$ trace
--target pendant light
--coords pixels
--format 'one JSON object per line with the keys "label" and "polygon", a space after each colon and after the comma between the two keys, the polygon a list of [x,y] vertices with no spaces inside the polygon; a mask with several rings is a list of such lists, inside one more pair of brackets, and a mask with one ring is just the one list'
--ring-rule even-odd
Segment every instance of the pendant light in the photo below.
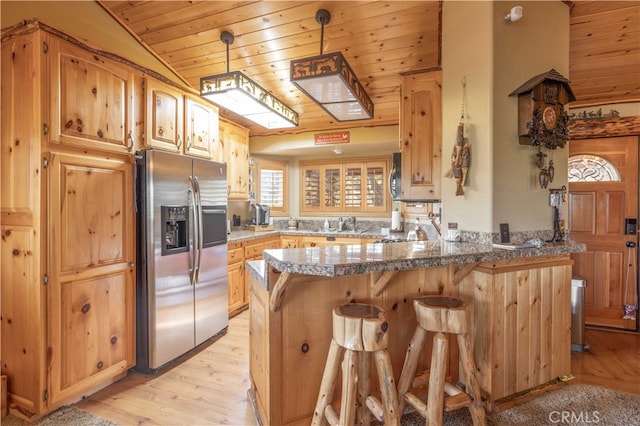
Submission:
{"label": "pendant light", "polygon": [[297,127],[299,123],[299,114],[240,71],[229,72],[229,45],[234,42],[234,37],[229,31],[222,31],[220,39],[226,46],[227,73],[219,74],[200,78],[200,92],[201,96],[219,105],[268,129],[289,128]]}
{"label": "pendant light", "polygon": [[330,12],[324,9],[319,9],[316,14],[316,20],[321,26],[320,55],[291,61],[290,68],[290,81],[338,121],[364,120],[373,118],[374,105],[358,79],[341,52],[323,54],[323,45],[324,25],[330,22]]}

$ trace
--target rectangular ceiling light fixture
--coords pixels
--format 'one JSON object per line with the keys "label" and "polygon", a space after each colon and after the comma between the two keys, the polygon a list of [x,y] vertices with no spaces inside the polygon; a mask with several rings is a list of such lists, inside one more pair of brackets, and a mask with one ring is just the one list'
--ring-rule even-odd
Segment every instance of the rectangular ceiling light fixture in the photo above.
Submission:
{"label": "rectangular ceiling light fixture", "polygon": [[200,78],[200,93],[203,97],[268,129],[289,128],[297,127],[299,123],[299,117],[297,113],[240,71],[233,71],[228,73],[204,77]]}
{"label": "rectangular ceiling light fixture", "polygon": [[289,107],[240,71],[229,72],[229,47],[234,41],[234,35],[227,31],[222,31],[220,39],[226,46],[226,53],[227,73],[219,74],[200,78],[200,95],[209,100],[268,129],[289,128],[298,127],[299,123],[298,113]]}
{"label": "rectangular ceiling light fixture", "polygon": [[335,52],[291,61],[291,82],[325,110],[338,121],[364,120],[373,118],[374,105],[341,52]]}

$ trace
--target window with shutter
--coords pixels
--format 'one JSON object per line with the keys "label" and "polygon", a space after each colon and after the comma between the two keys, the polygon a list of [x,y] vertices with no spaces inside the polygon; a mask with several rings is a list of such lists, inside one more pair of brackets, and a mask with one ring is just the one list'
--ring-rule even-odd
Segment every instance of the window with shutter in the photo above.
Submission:
{"label": "window with shutter", "polygon": [[327,211],[340,209],[342,205],[342,190],[341,169],[334,167],[324,168],[324,206]]}
{"label": "window with shutter", "polygon": [[385,189],[385,185],[387,181],[384,167],[380,164],[369,164],[368,162],[366,169],[367,176],[366,189],[366,207],[367,211],[383,211],[386,207],[387,192]]}
{"label": "window with shutter", "polygon": [[305,170],[303,182],[304,182],[303,191],[304,189],[304,205],[302,210],[311,211],[319,211],[321,206],[320,177],[321,172],[320,168],[310,168],[312,169]]}
{"label": "window with shutter", "polygon": [[345,167],[345,208],[349,210],[352,209],[361,209],[363,202],[363,192],[362,169],[362,165],[350,165],[350,164]]}
{"label": "window with shutter", "polygon": [[272,216],[284,216],[289,214],[288,189],[288,162],[284,161],[269,160],[257,157],[254,160],[254,164],[252,172],[255,175],[251,178],[257,182],[256,189],[256,202],[270,207],[270,212]]}
{"label": "window with shutter", "polygon": [[317,213],[338,213],[383,215],[390,213],[390,198],[388,194],[388,188],[389,158],[373,158],[359,159],[353,158],[337,162],[333,160],[315,160],[301,161],[300,166],[302,183],[300,213],[310,215]]}

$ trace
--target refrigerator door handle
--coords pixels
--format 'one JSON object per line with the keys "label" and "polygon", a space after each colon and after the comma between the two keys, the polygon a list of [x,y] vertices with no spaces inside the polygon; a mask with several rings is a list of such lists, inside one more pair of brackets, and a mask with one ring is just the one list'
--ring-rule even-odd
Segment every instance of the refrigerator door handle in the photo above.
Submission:
{"label": "refrigerator door handle", "polygon": [[190,282],[193,286],[196,281],[197,277],[196,273],[197,269],[197,253],[199,230],[198,232],[200,226],[198,222],[199,218],[198,214],[197,197],[197,189],[192,177],[189,177],[189,182],[188,191],[191,204],[191,210],[193,213],[193,233],[190,237],[189,242],[189,266]]}
{"label": "refrigerator door handle", "polygon": [[196,191],[197,196],[198,216],[197,225],[198,223],[198,233],[196,253],[197,253],[196,260],[196,264],[195,277],[194,284],[199,281],[200,271],[201,259],[203,248],[203,224],[202,201],[201,196],[200,185],[197,177],[194,176],[194,180]]}

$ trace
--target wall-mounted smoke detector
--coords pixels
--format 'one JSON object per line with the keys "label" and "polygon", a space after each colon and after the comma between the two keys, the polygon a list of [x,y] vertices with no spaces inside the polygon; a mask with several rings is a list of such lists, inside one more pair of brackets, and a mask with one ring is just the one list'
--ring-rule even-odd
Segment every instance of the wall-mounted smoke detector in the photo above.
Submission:
{"label": "wall-mounted smoke detector", "polygon": [[511,22],[515,22],[521,19],[523,15],[523,7],[519,6],[516,6],[511,9],[510,13],[506,14],[504,18],[506,20],[510,20]]}

